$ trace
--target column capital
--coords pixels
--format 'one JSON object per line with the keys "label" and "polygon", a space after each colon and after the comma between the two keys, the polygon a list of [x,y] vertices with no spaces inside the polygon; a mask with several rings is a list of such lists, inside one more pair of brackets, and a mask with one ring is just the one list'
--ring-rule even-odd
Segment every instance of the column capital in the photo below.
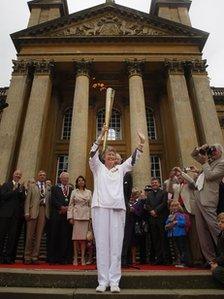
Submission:
{"label": "column capital", "polygon": [[33,62],[34,61],[26,60],[12,60],[13,64],[13,70],[12,74],[15,75],[26,75],[30,74],[33,70],[34,65]]}
{"label": "column capital", "polygon": [[207,62],[207,60],[193,60],[189,61],[186,61],[186,66],[187,70],[191,72],[192,73],[197,73],[204,74],[208,75],[207,74],[206,68],[208,67]]}
{"label": "column capital", "polygon": [[40,75],[45,75],[50,74],[48,75],[53,75],[54,67],[55,69],[55,64],[54,60],[42,60],[38,61],[34,61],[33,63],[35,68],[35,74]]}
{"label": "column capital", "polygon": [[130,78],[132,76],[142,76],[144,68],[145,62],[144,60],[139,60],[136,59],[132,60],[126,60],[125,62],[126,64],[129,77]]}
{"label": "column capital", "polygon": [[73,62],[75,63],[75,66],[76,76],[85,76],[89,77],[91,67],[92,63],[92,60],[87,60],[83,59],[80,61]]}
{"label": "column capital", "polygon": [[165,59],[164,66],[168,74],[183,74],[184,72],[184,63],[186,62],[178,60],[174,59],[170,60],[172,59]]}

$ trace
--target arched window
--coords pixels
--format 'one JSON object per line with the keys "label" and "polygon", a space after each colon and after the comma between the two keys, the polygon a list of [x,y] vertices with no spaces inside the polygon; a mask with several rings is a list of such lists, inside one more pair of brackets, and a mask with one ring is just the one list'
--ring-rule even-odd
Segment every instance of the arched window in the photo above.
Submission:
{"label": "arched window", "polygon": [[160,157],[156,155],[152,155],[150,156],[151,162],[151,177],[155,177],[160,179],[160,181],[162,181],[162,177],[161,164]]}
{"label": "arched window", "polygon": [[151,108],[147,107],[146,108],[146,112],[147,124],[148,134],[148,138],[151,140],[156,140],[157,138],[156,126],[155,119],[153,114],[153,110]]}
{"label": "arched window", "polygon": [[[121,115],[119,111],[115,109],[112,110],[111,120],[109,125],[108,140],[120,140],[122,139],[121,120]],[[96,128],[96,133],[98,137],[100,133],[105,120],[105,109],[102,109],[98,111],[97,115]]]}
{"label": "arched window", "polygon": [[72,109],[73,111],[72,107],[66,109],[64,114],[62,128],[62,132],[61,139],[64,140],[69,140],[70,138],[71,131],[72,119]]}

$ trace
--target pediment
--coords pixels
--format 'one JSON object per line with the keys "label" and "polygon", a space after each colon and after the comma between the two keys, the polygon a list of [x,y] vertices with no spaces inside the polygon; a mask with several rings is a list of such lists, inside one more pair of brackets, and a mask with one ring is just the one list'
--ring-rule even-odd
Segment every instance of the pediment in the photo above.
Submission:
{"label": "pediment", "polygon": [[156,36],[166,36],[172,34],[167,30],[165,30],[152,25],[145,21],[141,20],[133,20],[124,16],[120,16],[112,11],[111,13],[107,13],[97,17],[85,19],[80,22],[73,22],[73,23],[58,29],[43,33],[42,37],[43,36],[56,37],[64,37],[100,36],[147,36],[151,35]]}
{"label": "pediment", "polygon": [[61,18],[60,18],[49,21],[26,29],[15,33],[11,35],[11,36],[18,50],[22,42],[33,42],[43,38],[48,43],[56,39],[62,38],[64,40],[73,38],[75,39],[105,37],[111,38],[118,37],[121,39],[127,37],[131,38],[140,37],[157,39],[170,38],[197,38],[199,44],[203,46],[208,36],[206,32],[168,20],[161,18],[113,3],[105,3]]}

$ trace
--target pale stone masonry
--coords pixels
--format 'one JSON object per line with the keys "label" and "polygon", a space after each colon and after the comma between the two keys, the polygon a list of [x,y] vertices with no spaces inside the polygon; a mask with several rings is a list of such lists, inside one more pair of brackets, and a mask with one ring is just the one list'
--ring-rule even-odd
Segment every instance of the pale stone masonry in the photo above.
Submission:
{"label": "pale stone masonry", "polygon": [[[137,133],[138,130],[146,136],[147,139],[148,135],[146,117],[146,112],[144,91],[142,75],[142,68],[145,62],[135,60],[133,61],[127,61],[127,65],[129,77],[129,82],[130,104],[130,120],[131,142],[131,146],[132,152],[135,150],[139,142],[139,139]],[[135,165],[134,172],[134,179],[135,185],[144,190],[144,186],[148,184],[150,177],[150,160],[149,145],[147,141],[144,146],[143,153],[137,164]]]}
{"label": "pale stone masonry", "polygon": [[189,165],[194,164],[193,160],[189,154],[192,150],[198,143],[197,139],[195,126],[192,112],[190,100],[187,87],[186,80],[184,74],[184,67],[182,61],[166,61],[167,74],[167,83],[168,97],[171,109],[171,117],[174,122],[174,132],[172,132],[176,137],[178,148],[178,164],[182,167]]}
{"label": "pale stone masonry", "polygon": [[69,15],[67,0],[34,0],[28,2],[30,17],[27,28],[11,35],[17,54],[7,98],[9,106],[4,110],[0,124],[0,184],[9,178],[15,168],[20,168],[23,173],[23,180],[34,177],[40,168],[46,170],[48,178],[56,183],[59,172],[68,168],[73,185],[78,175],[86,176],[88,188],[93,187],[93,179],[87,162],[89,150],[103,123],[105,100],[105,93],[93,88],[93,81],[116,90],[111,122],[111,139],[108,144],[115,147],[124,159],[130,156],[138,142],[137,129],[146,135],[144,151],[133,172],[134,186],[141,188],[149,184],[151,175],[156,175],[165,180],[173,166],[189,166],[193,163],[190,154],[194,147],[205,142],[211,144],[215,142],[223,143],[223,130],[219,124],[219,119],[223,125],[224,111],[220,103],[218,109],[218,118],[206,71],[206,62],[201,59],[203,50],[209,33],[191,27],[189,15],[191,0],[152,0],[149,14],[117,4],[116,1],[105,1],[101,4]]}
{"label": "pale stone masonry", "polygon": [[72,119],[72,123],[70,143],[69,148],[69,166],[70,180],[74,182],[79,175],[86,176],[86,169],[88,156],[87,155],[88,131],[89,92],[89,71],[90,63],[85,61],[80,61],[77,66],[77,71],[75,87],[74,100]]}

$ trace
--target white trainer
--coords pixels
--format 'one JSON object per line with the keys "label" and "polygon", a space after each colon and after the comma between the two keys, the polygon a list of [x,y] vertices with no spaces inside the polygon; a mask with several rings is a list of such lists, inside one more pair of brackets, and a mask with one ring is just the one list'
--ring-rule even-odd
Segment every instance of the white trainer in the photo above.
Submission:
{"label": "white trainer", "polygon": [[106,291],[106,286],[102,285],[98,285],[96,289],[96,292],[98,292],[102,293]]}
{"label": "white trainer", "polygon": [[111,285],[110,287],[110,291],[113,293],[120,293],[120,288],[119,287],[115,285]]}

